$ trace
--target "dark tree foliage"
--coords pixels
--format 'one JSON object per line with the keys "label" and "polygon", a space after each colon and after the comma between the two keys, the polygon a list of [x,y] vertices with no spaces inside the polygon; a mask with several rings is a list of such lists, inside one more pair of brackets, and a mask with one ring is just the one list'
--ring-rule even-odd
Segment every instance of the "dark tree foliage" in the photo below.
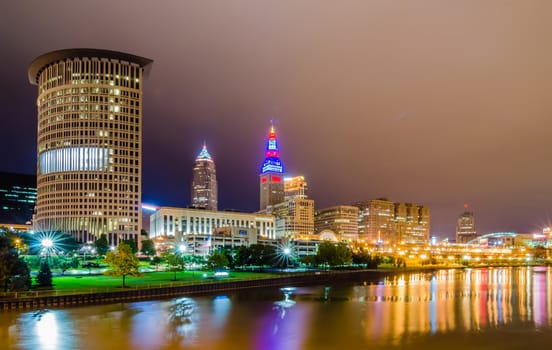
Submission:
{"label": "dark tree foliage", "polygon": [[0,234],[0,285],[3,286],[4,292],[10,291],[27,290],[30,286],[30,272],[26,263],[19,258],[17,250],[10,235],[4,234]]}
{"label": "dark tree foliage", "polygon": [[138,250],[136,241],[132,239],[127,239],[129,240],[123,240],[122,243],[123,243],[131,248],[133,254],[136,254]]}
{"label": "dark tree foliage", "polygon": [[44,287],[45,286],[52,286],[52,273],[49,265],[47,261],[42,261],[40,269],[36,277],[36,283],[40,286]]}
{"label": "dark tree foliage", "polygon": [[228,266],[228,260],[224,254],[225,253],[223,253],[216,250],[212,252],[208,258],[207,263],[207,269],[212,270],[213,270],[221,269]]}
{"label": "dark tree foliage", "polygon": [[352,258],[353,264],[357,265],[362,266],[369,269],[376,269],[377,267],[380,263],[381,259],[380,257],[376,255],[372,255],[367,252],[363,251],[359,251],[361,252],[353,253]]}
{"label": "dark tree foliage", "polygon": [[94,241],[94,245],[99,256],[100,255],[105,255],[109,250],[109,245],[107,239],[106,234],[101,234],[99,238],[98,239]]}
{"label": "dark tree foliage", "polygon": [[352,263],[352,253],[345,243],[341,243],[323,242],[319,245],[317,255],[317,263],[321,265],[326,265],[332,267],[339,266],[348,265]]}
{"label": "dark tree foliage", "polygon": [[249,248],[248,250],[248,247],[241,245],[243,246],[239,246],[235,252],[234,257],[234,265],[237,267],[243,267],[251,265],[251,252]]}
{"label": "dark tree foliage", "polygon": [[141,251],[144,255],[148,256],[152,256],[156,254],[156,252],[155,245],[153,241],[148,239],[149,240],[143,240],[142,242],[142,246]]}
{"label": "dark tree foliage", "polygon": [[241,246],[235,251],[233,265],[237,267],[256,266],[275,266],[276,262],[276,248],[272,246],[266,245],[257,244],[253,244],[248,247],[244,246]]}
{"label": "dark tree foliage", "polygon": [[221,252],[226,258],[228,262],[227,266],[231,269],[233,269],[235,266],[235,260],[233,255],[232,250],[228,249],[222,249]]}
{"label": "dark tree foliage", "polygon": [[18,259],[14,267],[13,271],[13,275],[10,281],[8,288],[11,291],[25,291],[30,289],[32,283],[30,274],[30,270],[28,266],[22,259]]}

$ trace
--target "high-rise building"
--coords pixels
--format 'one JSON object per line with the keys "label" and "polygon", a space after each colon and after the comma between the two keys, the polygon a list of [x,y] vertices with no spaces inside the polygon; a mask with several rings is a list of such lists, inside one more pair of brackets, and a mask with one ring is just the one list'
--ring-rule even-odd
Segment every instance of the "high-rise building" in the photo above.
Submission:
{"label": "high-rise building", "polygon": [[477,238],[477,233],[474,214],[475,213],[467,211],[467,205],[464,205],[466,210],[458,217],[456,229],[456,243],[466,243],[471,240]]}
{"label": "high-rise building", "polygon": [[144,68],[153,62],[149,59],[120,52],[94,49],[67,49],[47,53],[37,58],[29,65],[28,76],[30,83],[38,86],[37,204],[34,226],[36,230],[55,230],[70,234],[78,241],[90,241],[106,233],[110,244],[117,244],[120,239],[138,239],[141,225],[142,113],[142,93]]}
{"label": "high-rise building", "polygon": [[36,201],[37,192],[36,185],[36,176],[34,175],[0,172],[0,225],[5,224],[12,224],[24,225],[31,221],[33,214]]}
{"label": "high-rise building", "polygon": [[284,237],[291,238],[308,238],[314,234],[314,200],[297,197],[274,205],[269,208],[271,213],[276,217],[276,238],[280,238]]}
{"label": "high-rise building", "polygon": [[372,243],[424,243],[429,240],[430,220],[430,212],[428,207],[415,205],[410,203],[395,203],[384,198],[381,198],[353,204],[360,209],[358,222],[359,228],[359,239]]}
{"label": "high-rise building", "polygon": [[[430,218],[430,209],[426,206],[420,206],[410,203],[395,203],[395,208],[402,206],[406,208],[406,212],[405,229],[403,233],[397,236],[397,242],[408,243],[416,243],[421,244],[429,242]],[[397,224],[398,220],[396,215],[395,221]]]}
{"label": "high-rise building", "polygon": [[284,200],[289,200],[295,198],[308,198],[307,193],[307,183],[305,180],[304,176],[300,175],[301,176],[288,177],[284,178]]}
{"label": "high-rise building", "polygon": [[217,183],[215,165],[214,161],[207,149],[206,144],[204,144],[202,149],[195,161],[193,169],[193,175],[191,197],[192,207],[197,208],[211,210],[217,210],[218,206]]}
{"label": "high-rise building", "polygon": [[280,158],[277,138],[274,126],[272,126],[269,133],[266,145],[265,154],[265,159],[261,167],[260,174],[260,210],[262,211],[266,210],[268,206],[272,206],[284,201],[284,168]]}
{"label": "high-rise building", "polygon": [[339,240],[358,240],[358,225],[359,209],[354,206],[339,205],[333,207],[317,210],[315,214],[315,232],[319,233],[325,230],[330,230],[334,232]]}

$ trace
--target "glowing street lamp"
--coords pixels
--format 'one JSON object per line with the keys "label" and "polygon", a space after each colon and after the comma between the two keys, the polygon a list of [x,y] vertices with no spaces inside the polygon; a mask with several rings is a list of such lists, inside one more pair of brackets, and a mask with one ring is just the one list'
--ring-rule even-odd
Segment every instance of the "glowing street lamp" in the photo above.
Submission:
{"label": "glowing street lamp", "polygon": [[178,249],[181,254],[184,254],[186,251],[186,246],[182,244],[182,245],[179,246]]}
{"label": "glowing street lamp", "polygon": [[53,247],[53,240],[49,238],[45,238],[41,240],[41,243],[42,247],[48,250]]}

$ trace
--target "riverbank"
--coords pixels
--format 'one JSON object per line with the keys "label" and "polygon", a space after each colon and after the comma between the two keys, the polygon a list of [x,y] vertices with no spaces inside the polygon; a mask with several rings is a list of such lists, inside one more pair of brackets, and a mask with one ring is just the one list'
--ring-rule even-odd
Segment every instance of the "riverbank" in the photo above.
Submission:
{"label": "riverbank", "polygon": [[80,305],[108,303],[166,298],[170,297],[223,292],[245,289],[267,287],[280,287],[288,285],[298,285],[328,283],[344,281],[361,281],[376,282],[384,277],[402,271],[382,270],[354,270],[350,271],[319,271],[307,273],[297,273],[274,276],[274,275],[264,278],[253,278],[242,280],[207,280],[185,284],[173,285],[169,284],[162,287],[128,288],[103,292],[97,292],[74,294],[64,294],[57,291],[48,291],[48,293],[39,293],[35,291],[31,291],[14,294],[10,297],[0,298],[0,310],[33,309],[38,309],[50,307],[62,307]]}
{"label": "riverbank", "polygon": [[[62,307],[82,305],[110,303],[158,299],[180,296],[227,292],[244,289],[268,287],[280,287],[292,285],[329,284],[345,281],[355,281],[371,283],[376,283],[387,277],[399,274],[422,272],[429,273],[444,269],[463,269],[467,266],[428,266],[418,267],[377,269],[331,271],[316,271],[296,273],[277,274],[273,273],[250,273],[247,278],[239,279],[234,278],[220,279],[197,279],[160,283],[144,283],[125,288],[110,287],[102,291],[101,288],[81,288],[77,290],[33,290],[25,292],[0,294],[0,310],[37,309],[52,307]],[[495,266],[487,268],[498,268]]]}

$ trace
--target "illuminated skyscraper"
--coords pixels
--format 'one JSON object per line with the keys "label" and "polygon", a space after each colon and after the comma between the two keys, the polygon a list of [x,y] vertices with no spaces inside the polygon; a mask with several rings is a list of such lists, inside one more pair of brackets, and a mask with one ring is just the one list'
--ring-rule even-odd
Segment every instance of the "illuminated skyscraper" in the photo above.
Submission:
{"label": "illuminated skyscraper", "polygon": [[359,239],[363,239],[371,243],[425,243],[429,240],[430,228],[430,209],[426,206],[421,206],[409,203],[395,203],[384,198],[376,199],[352,204],[359,208],[359,223],[358,227],[359,235]]}
{"label": "illuminated skyscraper", "polygon": [[280,203],[284,201],[284,168],[280,158],[277,137],[274,127],[272,126],[269,133],[266,145],[265,158],[260,171],[260,211],[266,210],[267,207]]}
{"label": "illuminated skyscraper", "polygon": [[149,59],[115,51],[91,49],[67,49],[44,54],[33,61],[27,71],[30,83],[38,86],[38,96],[36,102],[38,110],[37,185],[37,201],[34,225],[36,230],[57,230],[70,234],[78,241],[84,242],[96,239],[102,234],[106,234],[110,244],[118,244],[120,239],[138,239],[141,227],[142,114],[142,93],[144,68],[153,62]]}
{"label": "illuminated skyscraper", "polygon": [[457,221],[456,232],[456,243],[465,243],[473,239],[477,238],[477,233],[474,215],[474,213],[467,211],[468,205],[467,207],[467,203],[464,207],[466,211],[462,213],[459,217]]}
{"label": "illuminated skyscraper", "polygon": [[191,195],[192,207],[216,211],[218,206],[217,187],[217,183],[215,165],[213,160],[207,149],[206,144],[204,144],[202,149],[195,161],[193,170],[192,191]]}

